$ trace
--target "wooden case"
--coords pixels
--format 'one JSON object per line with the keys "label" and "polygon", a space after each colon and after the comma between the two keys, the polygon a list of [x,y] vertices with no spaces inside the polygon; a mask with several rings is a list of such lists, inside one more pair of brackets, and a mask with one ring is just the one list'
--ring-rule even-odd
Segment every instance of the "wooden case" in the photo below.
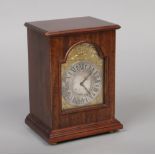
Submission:
{"label": "wooden case", "polygon": [[[121,26],[91,17],[80,17],[76,18],[33,22],[24,23],[27,28],[28,44],[29,74],[29,88],[30,110],[30,114],[26,118],[25,122],[35,131],[44,138],[47,142],[52,144],[59,142],[102,133],[114,131],[123,128],[122,124],[117,120],[115,118],[115,30],[120,28]],[[96,44],[102,50],[99,50],[106,60],[106,66],[105,70],[106,74],[106,100],[104,105],[97,105],[62,111],[61,104],[61,65],[65,60],[67,56],[67,52],[70,47],[79,42],[87,42]]]}

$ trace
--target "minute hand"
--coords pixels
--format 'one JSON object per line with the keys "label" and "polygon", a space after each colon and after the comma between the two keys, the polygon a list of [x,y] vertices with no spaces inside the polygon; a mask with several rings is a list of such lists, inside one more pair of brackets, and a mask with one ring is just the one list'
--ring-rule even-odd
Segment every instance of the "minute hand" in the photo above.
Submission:
{"label": "minute hand", "polygon": [[92,73],[91,71],[84,79],[80,84],[81,85],[85,82]]}

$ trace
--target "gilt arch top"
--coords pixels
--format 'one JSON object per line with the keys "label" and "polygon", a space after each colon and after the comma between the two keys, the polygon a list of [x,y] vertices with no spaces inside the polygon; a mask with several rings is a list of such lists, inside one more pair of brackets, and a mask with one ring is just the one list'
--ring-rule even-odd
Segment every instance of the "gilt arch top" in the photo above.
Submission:
{"label": "gilt arch top", "polygon": [[90,61],[95,64],[100,65],[102,64],[103,58],[101,57],[104,57],[102,52],[100,48],[95,45],[96,44],[85,42],[81,42],[77,43],[71,46],[68,50],[66,56],[66,62],[80,61],[81,60]]}

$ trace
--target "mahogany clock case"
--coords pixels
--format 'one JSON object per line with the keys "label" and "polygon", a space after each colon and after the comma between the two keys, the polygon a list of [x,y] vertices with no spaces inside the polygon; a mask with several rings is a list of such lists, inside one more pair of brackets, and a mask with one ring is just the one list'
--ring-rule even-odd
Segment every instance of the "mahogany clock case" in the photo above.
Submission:
{"label": "mahogany clock case", "polygon": [[[49,143],[53,144],[59,142],[108,132],[115,131],[123,127],[119,121],[115,119],[115,37],[116,33],[115,30],[120,28],[120,25],[114,24],[91,17],[81,17],[69,19],[54,20],[24,23],[27,27],[29,70],[29,88],[30,110],[30,114],[26,118],[26,123]],[[61,65],[66,61],[68,53],[67,52],[69,48],[81,42],[84,42],[94,44],[98,49],[98,55],[104,60],[105,64],[104,70],[105,74],[104,99],[103,104],[100,104],[92,106],[88,106],[72,109],[62,110],[61,99],[62,92],[61,91]]]}

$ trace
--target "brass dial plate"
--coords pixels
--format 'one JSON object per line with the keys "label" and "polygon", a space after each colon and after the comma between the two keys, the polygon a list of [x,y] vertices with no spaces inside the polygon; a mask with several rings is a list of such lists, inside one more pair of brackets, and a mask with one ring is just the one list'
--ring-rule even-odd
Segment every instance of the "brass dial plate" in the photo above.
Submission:
{"label": "brass dial plate", "polygon": [[68,54],[69,52],[67,59],[65,63],[61,65],[61,72],[62,86],[61,84],[62,92],[62,110],[92,105],[101,104],[103,103],[103,88],[104,82],[103,84],[104,79],[103,72],[103,66],[104,64],[103,59],[100,58],[96,49],[93,44],[85,43],[81,43],[73,46],[69,49]]}

